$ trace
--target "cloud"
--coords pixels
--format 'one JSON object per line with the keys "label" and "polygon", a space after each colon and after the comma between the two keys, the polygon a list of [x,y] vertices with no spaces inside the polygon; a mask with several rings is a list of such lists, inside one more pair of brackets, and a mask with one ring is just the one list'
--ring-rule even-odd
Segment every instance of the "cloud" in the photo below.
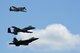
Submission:
{"label": "cloud", "polygon": [[34,36],[35,37],[40,38],[36,41],[32,42],[32,44],[31,45],[36,47],[39,48],[46,48],[52,50],[64,50],[77,49],[75,48],[80,49],[80,35],[71,33],[64,25],[60,24],[51,24],[53,25],[49,25],[44,29],[39,29],[33,30],[33,33],[32,34],[26,33],[19,33],[20,36],[18,37],[21,39],[27,39]]}

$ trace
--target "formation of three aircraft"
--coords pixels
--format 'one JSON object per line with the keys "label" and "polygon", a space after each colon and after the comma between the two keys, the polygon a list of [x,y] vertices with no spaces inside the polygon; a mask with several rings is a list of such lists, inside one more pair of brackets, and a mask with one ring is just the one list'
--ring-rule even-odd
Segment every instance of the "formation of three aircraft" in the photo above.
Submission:
{"label": "formation of three aircraft", "polygon": [[[22,29],[18,28],[19,27],[12,26],[13,30],[13,31],[12,33],[11,28],[8,28],[8,33],[10,33],[16,35],[18,34],[18,32],[30,33],[34,33],[28,30],[35,29],[35,27],[29,26]],[[26,40],[18,40],[15,38],[14,37],[12,43],[10,43],[8,44],[18,46],[23,45],[27,45],[32,42],[40,38],[30,37],[32,38],[30,38]],[[27,9],[24,7],[19,7],[11,6],[9,9],[9,11],[20,12],[26,12]]]}
{"label": "formation of three aircraft", "polygon": [[[30,31],[27,30],[35,29],[35,27],[29,26],[22,29],[18,28],[19,27],[12,26],[13,30],[13,31],[12,33],[10,26],[8,29],[8,33],[10,33],[16,35],[20,32],[27,33],[34,33]],[[27,45],[32,42],[40,38],[30,37],[32,38],[30,38],[26,40],[18,40],[15,38],[14,37],[12,43],[10,43],[8,44],[18,46],[23,45]]]}

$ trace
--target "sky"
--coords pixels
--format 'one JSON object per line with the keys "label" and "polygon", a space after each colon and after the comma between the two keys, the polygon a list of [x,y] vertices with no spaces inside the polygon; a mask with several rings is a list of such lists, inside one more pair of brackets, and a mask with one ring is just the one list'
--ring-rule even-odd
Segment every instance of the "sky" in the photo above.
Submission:
{"label": "sky", "polygon": [[[1,8],[0,9],[0,31],[1,29],[0,34],[0,53],[80,53],[80,27],[79,29],[80,25],[80,6],[79,8],[80,4],[80,0],[8,0],[4,1],[6,0],[1,0],[0,3]],[[12,34],[7,33],[7,28],[12,26],[16,26],[20,28],[23,28],[28,26],[31,25],[37,28],[35,30],[31,30],[34,32],[32,34],[22,33],[20,33],[16,36]],[[16,37],[19,39],[26,39],[32,37],[33,37],[33,36],[38,38],[40,39],[33,42],[27,46],[22,46],[18,47],[9,45],[10,42],[12,42],[13,38]],[[10,6],[22,7],[26,7],[27,8],[27,12],[13,12],[9,11]]]}

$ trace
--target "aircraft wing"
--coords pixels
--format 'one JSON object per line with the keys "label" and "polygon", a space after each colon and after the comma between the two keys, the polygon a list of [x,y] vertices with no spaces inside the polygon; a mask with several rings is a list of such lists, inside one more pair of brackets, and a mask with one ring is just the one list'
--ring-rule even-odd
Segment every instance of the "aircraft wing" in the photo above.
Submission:
{"label": "aircraft wing", "polygon": [[28,30],[35,29],[35,27],[29,26],[22,29],[24,30]]}
{"label": "aircraft wing", "polygon": [[21,29],[17,27],[13,26],[11,27],[14,28],[14,34],[18,34],[16,33],[22,30]]}
{"label": "aircraft wing", "polygon": [[27,30],[25,31],[29,30],[26,26],[25,28],[22,29],[25,30]]}
{"label": "aircraft wing", "polygon": [[17,7],[13,6],[12,7],[12,8],[17,9],[19,9]]}
{"label": "aircraft wing", "polygon": [[12,26],[12,28],[19,29],[18,27]]}
{"label": "aircraft wing", "polygon": [[29,43],[34,41],[40,38],[31,37],[33,38],[28,39]]}

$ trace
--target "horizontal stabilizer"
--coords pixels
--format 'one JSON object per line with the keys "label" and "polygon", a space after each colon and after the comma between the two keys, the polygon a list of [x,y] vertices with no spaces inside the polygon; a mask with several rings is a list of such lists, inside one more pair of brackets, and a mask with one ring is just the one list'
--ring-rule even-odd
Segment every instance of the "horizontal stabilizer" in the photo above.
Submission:
{"label": "horizontal stabilizer", "polygon": [[9,45],[13,45],[13,43],[9,43]]}

